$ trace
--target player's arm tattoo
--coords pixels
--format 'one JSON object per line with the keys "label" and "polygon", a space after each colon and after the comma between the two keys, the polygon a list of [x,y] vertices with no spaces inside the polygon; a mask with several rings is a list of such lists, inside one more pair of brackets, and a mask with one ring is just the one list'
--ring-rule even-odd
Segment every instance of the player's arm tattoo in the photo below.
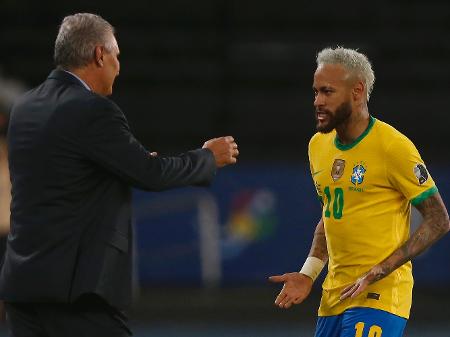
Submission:
{"label": "player's arm tattoo", "polygon": [[442,237],[450,230],[449,223],[449,217],[447,211],[439,193],[435,193],[421,203],[415,206],[422,213],[423,219],[419,227],[405,243],[390,256],[377,266],[374,267],[375,275],[373,282],[383,278],[402,265],[424,251],[431,246]]}
{"label": "player's arm tattoo", "polygon": [[329,261],[328,260],[328,255],[326,239],[324,227],[323,219],[321,218],[315,229],[314,235],[311,248],[310,251],[309,256],[313,256],[318,258],[325,262]]}

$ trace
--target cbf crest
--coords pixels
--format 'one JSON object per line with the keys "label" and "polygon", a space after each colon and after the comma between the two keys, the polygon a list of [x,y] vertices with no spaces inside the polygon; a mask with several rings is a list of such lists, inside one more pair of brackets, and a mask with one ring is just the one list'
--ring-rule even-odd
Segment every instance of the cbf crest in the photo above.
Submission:
{"label": "cbf crest", "polygon": [[341,178],[344,172],[345,166],[345,160],[339,159],[335,159],[335,160],[332,167],[331,174],[333,181],[337,181],[340,177]]}
{"label": "cbf crest", "polygon": [[367,170],[364,164],[362,163],[361,163],[354,165],[351,177],[351,181],[354,185],[358,185],[362,184],[364,180],[364,176]]}

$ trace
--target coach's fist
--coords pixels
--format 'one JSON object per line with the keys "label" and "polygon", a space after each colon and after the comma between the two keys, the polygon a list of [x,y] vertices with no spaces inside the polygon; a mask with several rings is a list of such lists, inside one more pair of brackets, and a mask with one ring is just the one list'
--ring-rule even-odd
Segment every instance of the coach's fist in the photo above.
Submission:
{"label": "coach's fist", "polygon": [[225,136],[227,137],[214,138],[209,140],[205,142],[202,148],[206,148],[212,151],[215,158],[216,166],[220,168],[221,167],[231,164],[235,164],[237,160],[236,158],[239,154],[238,148],[237,144],[232,136]]}

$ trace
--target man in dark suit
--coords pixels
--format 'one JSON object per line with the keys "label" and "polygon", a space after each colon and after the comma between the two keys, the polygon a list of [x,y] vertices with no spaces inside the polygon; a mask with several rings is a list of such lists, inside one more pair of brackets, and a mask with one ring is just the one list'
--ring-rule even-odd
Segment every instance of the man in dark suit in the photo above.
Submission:
{"label": "man in dark suit", "polygon": [[131,254],[132,249],[131,204],[131,186],[150,191],[157,191],[189,185],[209,185],[215,174],[216,168],[235,163],[238,154],[237,145],[232,137],[215,138],[206,142],[201,149],[191,151],[176,157],[161,157],[146,150],[131,134],[127,121],[119,107],[106,97],[111,94],[114,80],[119,73],[119,50],[112,26],[99,16],[88,14],[77,14],[64,18],[56,40],[54,57],[57,67],[41,85],[27,93],[17,101],[12,110],[8,135],[10,168],[12,185],[11,228],[4,261],[0,275],[0,299],[5,301],[8,321],[13,337],[46,336],[53,337],[88,336],[104,337],[124,336],[130,334],[123,311],[130,302]]}

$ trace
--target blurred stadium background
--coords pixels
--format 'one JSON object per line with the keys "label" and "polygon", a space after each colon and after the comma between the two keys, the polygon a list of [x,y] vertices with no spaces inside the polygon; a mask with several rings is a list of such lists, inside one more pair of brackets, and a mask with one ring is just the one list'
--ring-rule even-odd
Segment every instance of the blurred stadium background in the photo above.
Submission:
{"label": "blurred stadium background", "polygon": [[[116,27],[121,54],[121,73],[116,82],[113,98],[123,109],[135,134],[150,150],[170,155],[199,146],[210,137],[231,134],[238,140],[241,153],[239,165],[220,171],[211,189],[187,189],[158,193],[135,192],[136,268],[135,304],[131,313],[135,336],[250,336],[312,336],[320,292],[320,281],[307,302],[288,311],[277,310],[272,303],[280,287],[267,284],[268,275],[298,270],[309,249],[313,231],[320,212],[307,167],[307,143],[314,130],[311,87],[316,54],[322,47],[339,45],[356,48],[367,54],[372,61],[377,79],[369,108],[374,116],[391,124],[411,138],[418,147],[445,200],[450,201],[449,144],[448,139],[450,76],[450,3],[445,1],[387,1],[366,2],[209,0],[131,1],[113,3],[105,0],[66,2],[62,1],[0,0],[0,59],[1,93],[13,79],[31,88],[41,82],[52,69],[53,44],[59,24],[64,16],[77,12],[93,12],[101,15]],[[413,309],[406,337],[450,337],[450,318],[447,309],[450,298],[450,240],[448,236],[416,260],[414,266],[416,283]]]}

